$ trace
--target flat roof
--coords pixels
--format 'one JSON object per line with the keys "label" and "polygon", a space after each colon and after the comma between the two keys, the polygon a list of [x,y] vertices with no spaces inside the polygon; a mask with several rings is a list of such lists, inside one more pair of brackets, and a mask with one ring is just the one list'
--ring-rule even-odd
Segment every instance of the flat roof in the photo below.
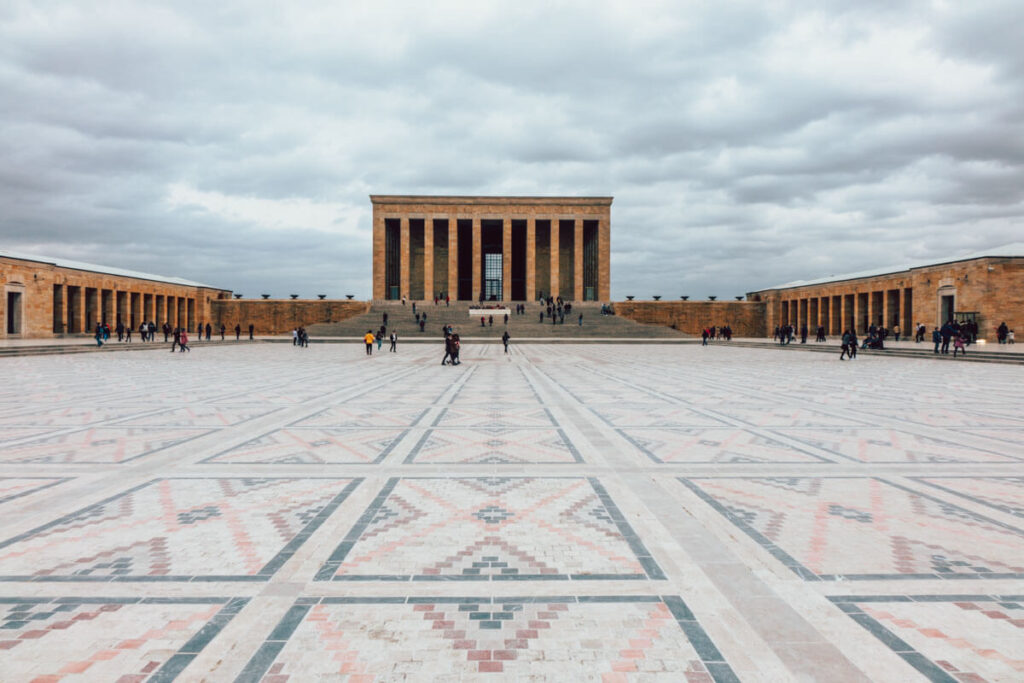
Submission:
{"label": "flat roof", "polygon": [[520,204],[543,205],[611,205],[614,197],[608,196],[453,196],[431,195],[388,195],[370,194],[369,198],[373,204],[385,203],[390,204],[488,204],[507,205]]}
{"label": "flat roof", "polygon": [[949,264],[984,258],[1015,258],[1024,257],[1024,241],[1000,246],[977,252],[933,260],[914,262],[883,268],[855,272],[809,280],[799,280],[754,291],[764,291],[786,289],[881,276],[894,274],[920,268]]}
{"label": "flat roof", "polygon": [[66,259],[49,257],[13,251],[5,249],[0,249],[0,258],[6,258],[18,260],[42,263],[59,267],[83,271],[166,283],[185,286],[198,287],[227,291],[217,287],[184,279],[152,274]]}

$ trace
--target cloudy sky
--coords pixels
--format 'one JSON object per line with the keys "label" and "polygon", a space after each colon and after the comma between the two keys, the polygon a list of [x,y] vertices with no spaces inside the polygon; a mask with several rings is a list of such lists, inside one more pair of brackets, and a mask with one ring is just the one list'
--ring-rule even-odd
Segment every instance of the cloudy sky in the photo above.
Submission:
{"label": "cloudy sky", "polygon": [[370,296],[370,193],[577,195],[613,195],[612,295],[725,297],[784,282],[982,249],[1024,239],[1024,1],[995,1],[637,2],[271,2],[66,2],[6,0],[0,4],[0,247],[196,279],[244,293]]}

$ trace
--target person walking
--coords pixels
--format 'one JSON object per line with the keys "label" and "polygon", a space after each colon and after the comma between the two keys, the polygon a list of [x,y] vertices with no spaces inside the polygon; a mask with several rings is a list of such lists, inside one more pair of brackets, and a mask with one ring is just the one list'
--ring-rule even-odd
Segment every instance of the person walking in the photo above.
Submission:
{"label": "person walking", "polygon": [[191,348],[187,345],[189,340],[186,328],[182,328],[180,332],[179,341],[180,352],[188,351],[190,354]]}
{"label": "person walking", "polygon": [[220,335],[221,341],[223,341],[225,337],[226,327],[224,323],[222,322],[220,326]]}
{"label": "person walking", "polygon": [[96,341],[98,347],[102,347],[103,343],[103,333],[101,324],[97,323],[94,337]]}
{"label": "person walking", "polygon": [[701,338],[702,336],[702,346],[707,346],[710,333],[709,329],[706,327],[702,329]]}
{"label": "person walking", "polygon": [[850,355],[850,334],[849,330],[845,330],[842,335],[840,361],[844,360],[846,356],[850,356],[852,360],[852,355]]}
{"label": "person walking", "polygon": [[236,341],[240,341],[241,325],[236,323],[236,325],[234,329],[235,331],[236,337]]}
{"label": "person walking", "polygon": [[583,315],[581,312],[578,317],[578,326],[581,327],[582,327],[583,323]]}
{"label": "person walking", "polygon": [[126,343],[132,343],[132,334],[133,330],[131,325],[126,325],[124,330],[125,334],[125,339]]}
{"label": "person walking", "polygon": [[966,355],[965,341],[965,337],[961,334],[957,334],[953,340],[954,349],[953,354],[954,359],[957,355],[958,349],[962,355]]}
{"label": "person walking", "polygon": [[458,334],[452,334],[452,365],[458,365],[462,363],[459,358],[460,352],[460,338]]}
{"label": "person walking", "polygon": [[506,312],[506,314],[504,314],[504,325],[507,326],[509,321],[509,316]]}
{"label": "person walking", "polygon": [[384,337],[385,335],[385,330],[382,328],[378,334],[375,339],[378,351],[381,351]]}
{"label": "person walking", "polygon": [[939,355],[940,351],[940,346],[942,339],[941,334],[938,328],[933,328],[932,336],[932,340],[934,345],[934,353]]}
{"label": "person walking", "polygon": [[390,345],[389,352],[393,353],[397,352],[397,342],[398,338],[396,333],[393,330],[390,335]]}
{"label": "person walking", "polygon": [[894,336],[894,341],[898,343],[900,339],[901,329],[898,323],[892,327],[892,332]]}
{"label": "person walking", "polygon": [[510,336],[507,330],[505,330],[502,336],[502,340],[504,347],[504,353],[507,354],[509,353],[509,344]]}
{"label": "person walking", "polygon": [[444,339],[445,353],[442,360],[442,365],[446,365],[450,360],[454,360],[452,353],[452,333],[446,329]]}
{"label": "person walking", "polygon": [[369,329],[364,336],[364,340],[366,351],[366,355],[371,356],[373,351],[373,346],[375,339],[373,332]]}
{"label": "person walking", "polygon": [[293,346],[297,346],[298,344],[298,329],[297,327],[292,329]]}
{"label": "person walking", "polygon": [[858,341],[857,336],[855,330],[851,330],[850,333],[849,348],[850,356],[849,356],[851,360],[856,358],[857,354],[858,345]]}
{"label": "person walking", "polygon": [[212,330],[212,326],[211,323],[207,322],[205,326],[205,337],[206,341],[210,341],[211,337]]}
{"label": "person walking", "polygon": [[254,326],[251,322],[248,326],[249,338],[250,341],[254,340]]}
{"label": "person walking", "polygon": [[492,313],[490,316],[489,314],[489,326],[492,327],[493,327],[494,317]]}
{"label": "person walking", "polygon": [[173,333],[173,340],[172,345],[171,352],[172,354],[180,343],[181,332],[180,328],[174,328]]}

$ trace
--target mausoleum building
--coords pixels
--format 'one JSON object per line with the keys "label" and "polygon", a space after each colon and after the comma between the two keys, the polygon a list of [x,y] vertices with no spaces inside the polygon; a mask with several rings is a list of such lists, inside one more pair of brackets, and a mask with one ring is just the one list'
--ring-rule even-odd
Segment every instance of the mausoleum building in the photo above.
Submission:
{"label": "mausoleum building", "polygon": [[608,301],[610,297],[610,209],[613,197],[490,197],[371,195],[373,210],[373,299],[378,300],[432,300],[435,296],[468,301],[532,301],[543,295],[571,301]]}

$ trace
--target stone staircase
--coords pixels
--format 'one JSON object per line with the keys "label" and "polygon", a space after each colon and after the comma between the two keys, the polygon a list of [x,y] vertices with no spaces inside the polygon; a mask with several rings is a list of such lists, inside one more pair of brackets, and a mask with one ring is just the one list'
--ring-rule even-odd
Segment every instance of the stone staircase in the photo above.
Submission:
{"label": "stone staircase", "polygon": [[[667,327],[643,324],[613,315],[601,316],[599,303],[590,302],[573,304],[572,314],[566,316],[564,324],[552,324],[545,314],[544,323],[540,322],[539,313],[546,308],[535,302],[526,304],[526,315],[510,314],[507,329],[502,314],[495,314],[493,326],[488,323],[481,327],[479,316],[471,318],[469,312],[471,306],[469,302],[451,302],[450,306],[417,303],[417,312],[427,314],[427,320],[424,331],[420,332],[410,304],[404,306],[399,302],[373,303],[369,312],[340,322],[311,325],[308,329],[312,339],[327,337],[360,337],[369,330],[378,331],[385,312],[389,315],[388,332],[396,331],[403,342],[421,339],[436,341],[441,335],[441,326],[449,322],[462,337],[500,339],[506,328],[514,341],[549,339],[582,341],[598,339],[634,340],[667,339],[682,340],[692,337]],[[582,327],[577,323],[580,312],[584,315]]]}

